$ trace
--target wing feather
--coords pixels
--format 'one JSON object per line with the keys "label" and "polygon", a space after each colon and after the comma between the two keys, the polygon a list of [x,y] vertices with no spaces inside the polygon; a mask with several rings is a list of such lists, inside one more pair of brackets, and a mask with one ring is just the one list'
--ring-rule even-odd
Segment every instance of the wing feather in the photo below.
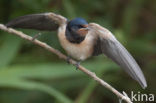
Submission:
{"label": "wing feather", "polygon": [[38,14],[34,14],[22,16],[15,19],[14,19],[6,24],[7,27],[20,28],[32,29],[41,30],[49,30],[47,31],[57,30],[60,25],[64,23],[66,23],[67,19],[60,15],[59,15],[52,13],[42,13]]}
{"label": "wing feather", "polygon": [[132,78],[139,82],[139,84],[143,87],[141,88],[146,88],[147,86],[147,84],[144,76],[139,66],[136,62],[134,58],[131,55],[119,41],[115,38],[111,32],[104,28],[99,25],[92,23],[91,26],[92,29],[94,29],[95,36],[96,34],[100,40],[100,44],[102,53],[103,53],[108,57],[111,59],[127,72]]}

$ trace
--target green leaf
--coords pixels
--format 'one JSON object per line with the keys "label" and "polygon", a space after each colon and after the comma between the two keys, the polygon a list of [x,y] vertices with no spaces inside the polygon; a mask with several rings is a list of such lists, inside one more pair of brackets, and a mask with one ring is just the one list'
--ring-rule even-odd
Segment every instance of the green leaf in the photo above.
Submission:
{"label": "green leaf", "polygon": [[[61,63],[56,64],[52,63],[54,64],[43,64],[27,65],[17,65],[4,68],[0,71],[0,76],[4,76],[2,75],[9,76],[17,77],[21,78],[19,77],[28,78],[44,79],[53,78],[57,78],[62,77],[73,76],[81,73],[82,72],[77,72],[74,68],[74,67]],[[72,69],[67,69],[70,68]]]}
{"label": "green leaf", "polygon": [[85,88],[81,94],[77,99],[76,103],[87,103],[87,101],[89,97],[92,93],[96,86],[98,85],[97,82],[96,82],[93,80],[91,80],[88,84],[86,88]]}
{"label": "green leaf", "polygon": [[22,40],[18,38],[18,37],[10,35],[7,35],[5,40],[4,41],[4,42],[1,48],[0,49],[0,67],[2,67],[6,66],[11,63],[12,59],[13,60],[17,53],[20,47],[21,41]]}
{"label": "green leaf", "polygon": [[19,78],[5,77],[6,76],[0,78],[0,87],[8,87],[21,89],[28,90],[37,90],[47,93],[52,96],[54,97],[59,101],[63,103],[72,103],[72,101],[67,97],[63,94],[58,91],[52,87],[50,87],[44,84],[32,81],[23,80]]}
{"label": "green leaf", "polygon": [[[64,103],[70,103],[71,101],[71,100],[53,88],[46,85],[42,83],[39,83],[34,81],[26,80],[27,79],[35,79],[46,80],[51,78],[58,78],[71,77],[84,75],[85,76],[81,71],[77,71],[74,66],[63,63],[49,63],[45,64],[41,64],[25,65],[17,65],[5,67],[4,68],[0,70],[0,87],[8,87],[21,89],[30,90],[37,90],[42,91],[49,94],[54,97],[58,100]],[[99,62],[98,60],[93,63],[91,63],[89,62],[84,64],[87,68],[91,68],[92,71],[99,71],[103,70],[104,72],[108,70],[112,70],[109,68],[114,68],[112,64],[112,63],[107,62],[103,61]],[[88,87],[89,89],[89,91],[83,94],[89,94],[93,89],[91,88],[94,88],[94,85],[90,86],[92,87]],[[82,100],[86,100],[89,95],[88,95]],[[99,57],[98,59],[100,59]]]}
{"label": "green leaf", "polygon": [[[0,76],[4,76],[2,75],[8,76],[12,76],[28,78],[44,79],[53,78],[62,78],[66,77],[82,75],[83,73],[81,71],[77,71],[75,68],[77,67],[63,63],[46,63],[44,64],[36,64],[32,65],[34,64],[28,65],[13,65],[15,66],[6,67],[1,70],[0,71]],[[115,68],[113,64],[112,66],[112,63],[107,62],[103,63],[103,61],[101,62],[98,61],[94,62],[94,64],[88,63],[86,63],[84,64],[86,68],[91,69],[93,72],[99,70],[103,70],[107,71],[112,69],[114,70]]]}
{"label": "green leaf", "polygon": [[[95,88],[98,84],[95,80],[91,80],[88,84],[87,86],[82,92],[78,98],[77,97],[76,103],[87,103],[87,101],[91,95]],[[104,70],[100,69],[102,70],[98,69],[100,70],[95,70],[97,71],[97,75],[100,77],[104,74]],[[106,65],[105,63],[105,68],[110,68],[110,65],[108,64]]]}

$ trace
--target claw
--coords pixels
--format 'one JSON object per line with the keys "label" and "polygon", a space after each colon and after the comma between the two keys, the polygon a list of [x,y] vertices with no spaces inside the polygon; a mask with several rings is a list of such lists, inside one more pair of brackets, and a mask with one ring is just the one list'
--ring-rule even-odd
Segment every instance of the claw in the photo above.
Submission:
{"label": "claw", "polygon": [[78,70],[81,62],[80,61],[75,64],[76,66],[76,70]]}
{"label": "claw", "polygon": [[70,63],[70,61],[71,57],[69,56],[68,55],[66,61],[69,65]]}

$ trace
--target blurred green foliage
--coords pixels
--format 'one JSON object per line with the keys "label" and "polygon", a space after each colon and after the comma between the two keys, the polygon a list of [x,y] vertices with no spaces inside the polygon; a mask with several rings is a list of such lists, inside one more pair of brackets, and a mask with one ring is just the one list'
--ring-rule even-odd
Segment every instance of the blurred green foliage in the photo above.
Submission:
{"label": "blurred green foliage", "polygon": [[[121,69],[110,60],[102,55],[97,57],[94,57],[82,63],[86,67],[97,74],[100,77],[109,83],[118,90],[125,91],[129,96],[131,91],[140,91],[144,93],[149,93],[156,94],[156,74],[156,28],[156,0],[0,0],[0,23],[6,23],[10,20],[16,17],[21,16],[28,14],[47,12],[52,12],[60,14],[70,19],[77,17],[82,17],[88,20],[88,22],[95,22],[111,30],[115,36],[119,39],[131,53],[135,58],[141,67],[147,79],[148,84],[148,88],[144,90]],[[51,53],[20,38],[5,32],[0,31],[0,97],[0,103],[70,103],[74,102],[79,103],[114,103],[118,102],[118,98],[112,93],[108,90],[104,88],[94,81],[78,70],[76,71],[74,66],[69,65],[65,62],[61,60],[55,55]],[[43,41],[56,48],[63,52],[64,52],[59,43],[57,37],[56,32],[44,32],[32,30],[28,30],[18,29],[32,36],[40,32],[44,35],[39,37],[39,40]]]}

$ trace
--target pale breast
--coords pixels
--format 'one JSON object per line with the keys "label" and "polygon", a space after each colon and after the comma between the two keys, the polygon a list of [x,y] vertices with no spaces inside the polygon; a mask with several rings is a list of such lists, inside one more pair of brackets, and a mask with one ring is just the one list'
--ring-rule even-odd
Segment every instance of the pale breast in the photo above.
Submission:
{"label": "pale breast", "polygon": [[93,36],[87,34],[85,40],[80,43],[81,44],[72,43],[67,40],[65,36],[65,33],[66,25],[62,26],[61,26],[58,31],[58,37],[60,42],[62,46],[68,54],[70,56],[78,60],[84,60],[91,56],[93,52],[93,47],[94,41],[93,43],[94,39]]}

